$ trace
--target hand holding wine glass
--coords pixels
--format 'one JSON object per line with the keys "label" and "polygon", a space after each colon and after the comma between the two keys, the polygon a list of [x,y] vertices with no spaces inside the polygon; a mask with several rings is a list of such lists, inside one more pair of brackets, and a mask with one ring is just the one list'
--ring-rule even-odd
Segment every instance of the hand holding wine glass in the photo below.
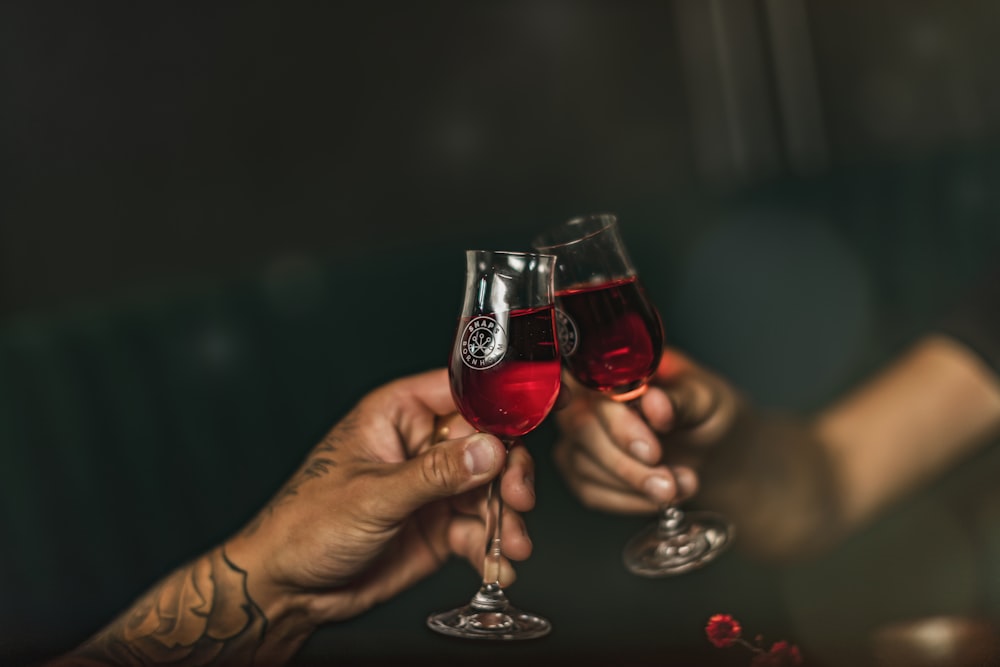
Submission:
{"label": "hand holding wine glass", "polygon": [[[551,411],[560,390],[561,366],[555,326],[553,278],[554,256],[536,254],[469,250],[466,254],[467,263],[465,293],[462,311],[453,344],[449,373],[452,392],[461,414],[476,428],[499,438],[510,448],[516,439],[534,430]],[[468,604],[449,611],[432,614],[427,621],[431,629],[450,636],[504,640],[533,638],[547,634],[552,627],[547,619],[512,607],[501,586],[500,569],[502,555],[501,528],[504,512],[500,489],[502,474],[492,481],[487,502],[487,535],[483,583]]]}
{"label": "hand holding wine glass", "polygon": [[[45,665],[64,667],[103,664],[186,665],[190,664],[283,665],[319,626],[357,616],[438,570],[449,555],[463,556],[480,568],[485,524],[469,510],[482,498],[483,485],[506,469],[511,474],[503,496],[512,509],[528,511],[534,502],[530,483],[524,484],[534,465],[523,446],[505,456],[503,444],[495,437],[476,432],[457,415],[446,368],[394,380],[369,392],[318,443],[292,477],[243,529],[170,572],[88,641]],[[512,558],[526,558],[532,547],[513,511],[506,522],[505,551]],[[193,505],[192,510],[212,511],[212,507]]]}
{"label": "hand holding wine glass", "polygon": [[[627,253],[619,232],[617,218],[609,214],[598,214],[574,219],[538,237],[533,244],[537,251],[557,255],[556,280],[557,317],[564,364],[576,381],[618,403],[625,403],[638,410],[641,397],[647,392],[650,380],[661,363],[664,335],[660,317],[645,291]],[[635,574],[652,577],[679,574],[701,566],[713,559],[730,544],[733,527],[719,515],[703,512],[686,515],[674,503],[663,506],[659,520],[631,540],[625,547],[624,556],[626,567]]]}

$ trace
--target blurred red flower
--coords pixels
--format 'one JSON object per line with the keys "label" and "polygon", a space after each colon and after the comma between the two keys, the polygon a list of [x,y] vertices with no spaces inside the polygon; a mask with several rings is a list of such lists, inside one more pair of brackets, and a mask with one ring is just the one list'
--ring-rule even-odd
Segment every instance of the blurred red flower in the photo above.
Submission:
{"label": "blurred red flower", "polygon": [[715,646],[721,648],[727,647],[733,645],[741,636],[742,628],[739,622],[730,615],[726,614],[715,614],[709,618],[708,622],[705,629],[709,641]]}
{"label": "blurred red flower", "polygon": [[802,665],[802,657],[798,647],[783,640],[773,643],[768,653],[758,653],[750,663],[750,667],[797,667]]}
{"label": "blurred red flower", "polygon": [[739,644],[750,650],[753,655],[749,667],[799,667],[804,663],[799,648],[795,645],[783,640],[773,643],[768,651],[763,650],[763,637],[759,633],[755,638],[754,644],[742,639],[742,625],[729,614],[715,614],[709,618],[705,631],[709,641],[718,648],[724,648]]}

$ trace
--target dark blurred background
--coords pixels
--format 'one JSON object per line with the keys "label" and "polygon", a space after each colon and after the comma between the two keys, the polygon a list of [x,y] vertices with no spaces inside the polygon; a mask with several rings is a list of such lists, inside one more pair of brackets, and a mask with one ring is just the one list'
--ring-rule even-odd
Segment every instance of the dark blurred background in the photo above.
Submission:
{"label": "dark blurred background", "polygon": [[[824,404],[934,323],[997,258],[1000,247],[1000,4],[990,0],[727,0],[464,2],[135,3],[35,0],[0,3],[0,622],[0,651],[16,661],[64,649],[88,635],[168,569],[227,535],[265,501],[315,441],[362,393],[390,377],[444,363],[459,298],[463,248],[524,247],[540,228],[589,211],[616,211],[642,276],[662,311],[671,341],[731,378],[762,405],[804,412]],[[818,564],[779,571],[733,556],[686,580],[638,583],[623,573],[617,550],[639,523],[582,512],[549,469],[541,432],[540,506],[532,520],[537,555],[523,567],[519,596],[553,610],[557,631],[545,644],[513,649],[517,657],[619,654],[616,638],[646,657],[703,645],[700,628],[709,612],[743,611],[745,624],[797,641],[821,664],[857,659],[877,624],[919,613],[998,614],[1000,598],[1000,501],[991,493],[998,456],[984,454]],[[422,615],[468,596],[468,568],[460,565],[373,615],[318,636],[310,656],[339,651],[358,664],[387,652],[378,623],[391,621],[409,655],[482,659],[481,649],[437,643],[422,627]],[[552,566],[604,583],[591,601],[575,600]],[[628,630],[606,626],[595,609],[599,599]]]}

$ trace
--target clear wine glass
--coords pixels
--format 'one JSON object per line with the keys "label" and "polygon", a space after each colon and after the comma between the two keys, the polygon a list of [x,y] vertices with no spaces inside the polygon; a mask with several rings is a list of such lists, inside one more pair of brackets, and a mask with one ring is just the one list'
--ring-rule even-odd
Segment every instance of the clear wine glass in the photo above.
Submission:
{"label": "clear wine glass", "polygon": [[[544,420],[555,403],[560,387],[561,366],[554,312],[553,256],[529,253],[471,250],[465,252],[467,265],[464,302],[452,350],[449,371],[452,392],[461,414],[480,431],[499,437],[509,449],[515,439],[532,431]],[[482,585],[468,604],[449,611],[432,614],[427,621],[430,628],[443,634],[467,638],[508,640],[529,639],[549,634],[552,625],[546,618],[512,607],[500,585],[502,499],[500,491],[502,472],[489,486],[487,505],[487,541]]]}
{"label": "clear wine glass", "polygon": [[[533,244],[537,251],[557,256],[555,283],[557,308],[556,312],[563,363],[572,376],[584,386],[603,393],[612,400],[626,403],[638,411],[640,398],[645,392],[662,356],[664,335],[660,316],[649,298],[627,253],[615,214],[602,213],[575,218],[539,236]],[[708,512],[684,512],[673,503],[662,508],[657,521],[644,529],[626,544],[623,555],[626,567],[635,574],[652,577],[680,574],[702,566],[724,551],[732,541],[733,527],[723,516]]]}

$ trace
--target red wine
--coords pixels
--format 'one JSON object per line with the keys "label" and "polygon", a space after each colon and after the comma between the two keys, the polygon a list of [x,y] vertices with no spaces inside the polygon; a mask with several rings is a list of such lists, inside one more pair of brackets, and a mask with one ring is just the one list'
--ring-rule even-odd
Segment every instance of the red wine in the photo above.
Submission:
{"label": "red wine", "polygon": [[662,353],[663,331],[659,316],[636,277],[632,277],[603,284],[570,288],[557,293],[557,303],[561,312],[558,316],[565,365],[583,385],[614,395],[626,394],[642,388],[655,371]]}
{"label": "red wine", "polygon": [[488,314],[462,318],[457,333],[450,366],[451,389],[460,411],[467,420],[479,430],[501,437],[516,437],[524,435],[538,426],[550,411],[559,392],[561,365],[555,334],[554,308],[550,306],[538,309],[512,311],[506,318]]}

